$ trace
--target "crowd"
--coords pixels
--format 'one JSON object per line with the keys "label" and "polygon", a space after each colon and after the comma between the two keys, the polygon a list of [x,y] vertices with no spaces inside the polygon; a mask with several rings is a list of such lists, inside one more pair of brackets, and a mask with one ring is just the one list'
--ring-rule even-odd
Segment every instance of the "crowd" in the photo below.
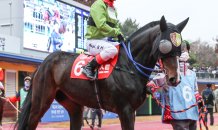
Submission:
{"label": "crowd", "polygon": [[[191,70],[195,72],[205,72],[212,73],[214,72],[212,71],[217,71],[217,67],[207,66],[201,67],[198,66],[194,67],[190,67]],[[215,72],[215,73],[216,73],[217,72]]]}
{"label": "crowd", "polygon": [[197,67],[190,67],[189,69],[193,71],[197,74],[198,79],[214,79],[218,78],[218,72],[217,74],[218,70],[217,67],[207,66],[203,67],[199,67],[195,66]]}

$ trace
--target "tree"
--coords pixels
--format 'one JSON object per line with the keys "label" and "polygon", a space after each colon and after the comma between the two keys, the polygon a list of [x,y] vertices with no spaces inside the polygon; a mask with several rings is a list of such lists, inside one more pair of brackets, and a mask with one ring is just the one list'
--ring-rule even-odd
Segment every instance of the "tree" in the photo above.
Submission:
{"label": "tree", "polygon": [[198,62],[199,66],[213,66],[214,64],[217,60],[217,58],[215,52],[214,47],[210,46],[208,42],[203,42],[199,39],[193,42],[190,42],[190,46],[191,46],[190,52],[194,54],[197,59],[199,60]]}
{"label": "tree", "polygon": [[139,29],[139,24],[136,23],[136,20],[133,21],[131,18],[127,18],[124,23],[119,23],[119,27],[120,27],[122,33],[125,37],[128,36],[132,35],[135,31]]}
{"label": "tree", "polygon": [[198,61],[200,60],[193,54],[195,53],[189,53],[190,58],[189,59],[187,62],[190,63],[190,66],[199,66]]}

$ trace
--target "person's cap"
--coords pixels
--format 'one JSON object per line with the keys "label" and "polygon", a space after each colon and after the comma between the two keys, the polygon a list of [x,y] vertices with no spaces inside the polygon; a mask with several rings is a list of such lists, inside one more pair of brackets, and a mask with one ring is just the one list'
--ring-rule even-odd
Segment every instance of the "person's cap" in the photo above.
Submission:
{"label": "person's cap", "polygon": [[186,40],[182,40],[186,43],[187,47],[188,52],[190,49],[190,43]]}
{"label": "person's cap", "polygon": [[30,76],[26,76],[24,79],[24,81],[29,80],[31,80],[31,77]]}

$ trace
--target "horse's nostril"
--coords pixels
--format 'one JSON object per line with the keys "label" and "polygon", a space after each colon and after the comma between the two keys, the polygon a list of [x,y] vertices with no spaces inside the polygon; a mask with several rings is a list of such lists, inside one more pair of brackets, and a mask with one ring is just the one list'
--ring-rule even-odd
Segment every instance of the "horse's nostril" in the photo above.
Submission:
{"label": "horse's nostril", "polygon": [[176,82],[176,78],[173,77],[169,79],[170,83],[175,84]]}

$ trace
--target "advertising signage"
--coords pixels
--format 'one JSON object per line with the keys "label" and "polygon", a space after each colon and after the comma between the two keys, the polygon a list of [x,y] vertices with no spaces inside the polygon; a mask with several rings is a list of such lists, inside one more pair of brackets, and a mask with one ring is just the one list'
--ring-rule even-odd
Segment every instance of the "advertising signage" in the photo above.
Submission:
{"label": "advertising signage", "polygon": [[24,1],[24,18],[23,41],[23,47],[27,49],[31,49],[46,52],[52,52],[61,50],[62,51],[71,52],[75,52],[76,48],[86,50],[86,40],[84,37],[87,31],[87,19],[89,16],[89,12],[83,10],[67,4],[54,0],[44,0],[43,3],[40,1]]}
{"label": "advertising signage", "polygon": [[56,102],[58,101],[54,100],[50,107],[41,119],[41,122],[50,122],[65,121],[69,121],[70,119],[69,115],[66,109],[58,103]]}

